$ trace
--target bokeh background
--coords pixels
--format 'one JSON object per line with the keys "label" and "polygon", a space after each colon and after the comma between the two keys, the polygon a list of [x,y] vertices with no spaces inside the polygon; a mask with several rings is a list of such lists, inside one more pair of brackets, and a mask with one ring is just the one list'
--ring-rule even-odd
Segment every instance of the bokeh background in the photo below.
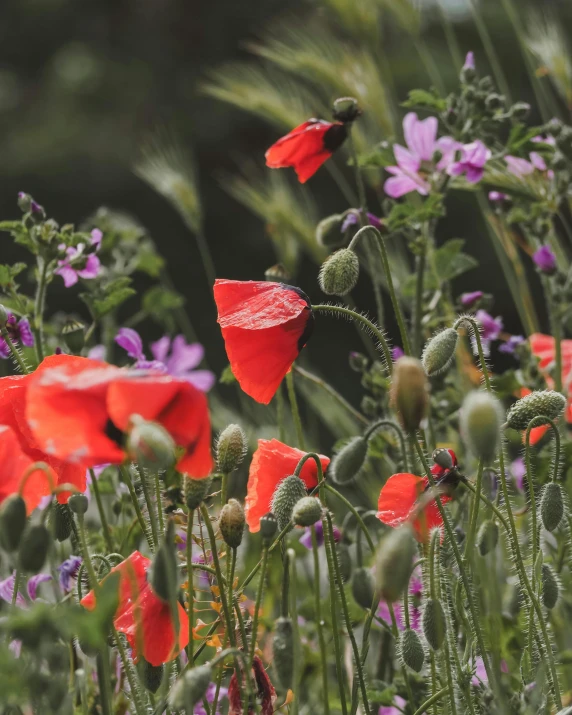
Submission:
{"label": "bokeh background", "polygon": [[[543,24],[547,17],[565,32],[571,25],[570,3],[547,0],[504,2],[495,0],[264,0],[199,2],[192,0],[4,0],[0,5],[0,217],[17,218],[16,195],[21,189],[32,194],[57,221],[79,223],[102,205],[130,213],[148,230],[169,263],[174,284],[183,294],[199,339],[206,345],[209,363],[220,373],[226,363],[209,286],[194,235],[171,204],[132,171],[149,136],[160,130],[175,138],[183,154],[191,153],[203,208],[205,237],[219,277],[259,280],[276,259],[270,222],[252,213],[228,191],[229,176],[256,170],[264,183],[263,152],[288,127],[288,111],[272,122],[267,106],[256,112],[256,98],[223,102],[212,96],[214,70],[245,63],[256,72],[273,63],[251,47],[288,31],[292,40],[298,27],[309,35],[316,28],[317,51],[327,67],[333,38],[357,64],[345,85],[360,79],[360,53],[365,46],[381,69],[381,90],[387,94],[364,109],[378,121],[367,124],[367,136],[377,143],[400,131],[399,103],[413,87],[429,88],[436,71],[446,91],[456,87],[459,69],[451,54],[447,34],[453,32],[461,54],[473,49],[481,75],[491,69],[475,20],[485,24],[514,97],[533,104],[532,121],[539,120],[534,88],[524,59],[533,57],[520,41],[507,8],[516,8],[529,38],[543,41]],[[457,291],[484,289],[495,294],[493,314],[503,316],[509,333],[523,331],[473,196],[466,194],[451,201],[438,238],[465,238],[467,251],[479,260],[480,267],[464,275]],[[348,349],[361,347],[350,325],[326,322],[309,348],[309,359],[347,395],[358,377],[345,372]],[[307,214],[316,219],[349,206],[328,174],[324,169],[304,189],[311,204]],[[338,94],[325,77],[321,94],[310,92],[292,101],[293,118],[307,107],[311,114],[325,116],[325,106]],[[296,262],[295,281],[318,301],[317,258],[306,249]],[[55,283],[50,292],[50,309],[66,306],[71,294]],[[373,308],[373,297],[365,280],[354,295],[361,308]],[[2,263],[22,257],[6,236],[2,236]],[[354,179],[342,151],[334,161],[349,183]],[[528,266],[527,278],[534,290],[537,278]],[[308,77],[300,70],[299,84],[309,89]],[[149,337],[157,337],[161,326],[148,326]],[[293,173],[280,177],[296,189]],[[396,334],[390,314],[385,325],[391,334]],[[566,104],[555,93],[560,111],[567,113]],[[362,71],[364,83],[372,75]],[[380,195],[373,185],[370,196]],[[210,95],[203,87],[211,81]]]}

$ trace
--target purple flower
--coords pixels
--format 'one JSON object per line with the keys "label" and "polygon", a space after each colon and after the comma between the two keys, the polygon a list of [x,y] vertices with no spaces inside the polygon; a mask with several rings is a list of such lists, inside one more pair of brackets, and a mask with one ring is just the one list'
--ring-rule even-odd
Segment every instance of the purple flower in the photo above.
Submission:
{"label": "purple flower", "polygon": [[508,195],[504,193],[496,191],[490,191],[488,195],[489,200],[492,202],[497,202],[499,203],[505,201],[509,199]]}
{"label": "purple flower", "polygon": [[494,318],[485,311],[481,309],[476,312],[475,317],[482,327],[481,338],[485,355],[488,355],[490,348],[490,342],[498,339],[503,328],[503,322],[501,317]]}
{"label": "purple flower", "polygon": [[[471,683],[476,686],[487,683],[488,679],[484,662],[481,656],[478,656],[475,661],[475,672],[472,678]],[[502,673],[508,673],[508,667],[505,661],[501,660],[500,669]]]}
{"label": "purple flower", "polygon": [[516,348],[525,342],[525,338],[520,335],[512,335],[508,340],[501,344],[498,348],[499,352],[507,354],[514,355]]}
{"label": "purple flower", "polygon": [[484,166],[491,156],[491,152],[479,139],[469,144],[463,145],[461,151],[461,157],[460,161],[453,163],[447,170],[448,174],[452,176],[466,175],[466,180],[470,183],[477,183],[482,179],[484,172]]}
{"label": "purple flower", "polygon": [[556,256],[548,245],[542,245],[532,256],[534,262],[541,272],[548,275],[552,275],[557,271]]}
{"label": "purple flower", "polygon": [[128,356],[136,360],[147,360],[144,353],[142,340],[138,332],[133,329],[126,327],[124,327],[119,329],[115,337],[115,341],[120,347],[126,351]]}
{"label": "purple flower", "polygon": [[[19,321],[13,314],[9,313],[5,326],[12,342],[18,344],[31,348],[34,344],[34,339],[28,319],[22,318]],[[10,357],[11,353],[7,342],[2,338],[0,338],[0,358],[6,359]]]}
{"label": "purple flower", "polygon": [[[216,687],[215,683],[211,683],[208,687],[205,697],[208,703],[211,704],[213,703],[216,691]],[[195,706],[194,711],[193,710],[194,715],[206,715],[206,711],[203,706],[204,705],[200,704]],[[228,696],[228,688],[222,686],[219,691],[219,702]],[[217,713],[220,712],[217,706]]]}
{"label": "purple flower", "polygon": [[484,295],[482,291],[475,291],[462,294],[460,299],[461,303],[464,307],[470,307],[480,300]]}
{"label": "purple flower", "polygon": [[524,478],[526,474],[526,468],[524,460],[522,457],[519,457],[513,461],[510,466],[510,472],[515,481],[516,486],[520,491],[524,491]]}
{"label": "purple flower", "polygon": [[[27,584],[27,591],[30,601],[35,601],[37,598],[37,592],[38,586],[42,583],[52,579],[51,575],[45,573],[41,573],[30,577]],[[12,603],[15,581],[15,572],[0,582],[0,598],[8,603]],[[16,598],[16,605],[21,608],[27,608],[28,603],[19,591]]]}
{"label": "purple flower", "polygon": [[106,355],[106,349],[105,345],[101,344],[97,344],[88,351],[87,356],[91,359],[96,360],[105,361]]}
{"label": "purple flower", "polygon": [[551,146],[556,146],[556,141],[554,137],[550,135],[546,135],[545,137],[538,135],[531,139],[532,142],[537,143],[542,143]]}
{"label": "purple flower", "polygon": [[543,157],[538,152],[531,152],[529,155],[530,161],[522,158],[510,155],[506,155],[504,158],[508,168],[508,171],[518,178],[522,178],[533,173],[536,169],[541,172],[546,172],[547,177],[551,179],[553,178],[554,174],[552,170],[547,170],[547,166]]}
{"label": "purple flower", "polygon": [[[299,541],[299,543],[309,550],[312,550],[312,541],[311,528],[307,527]],[[323,525],[321,521],[318,521],[314,526],[316,533],[317,546],[320,547],[324,544],[324,540]],[[342,535],[340,529],[335,525],[333,525],[334,542],[337,543],[341,540]]]}
{"label": "purple flower", "polygon": [[394,346],[391,350],[391,353],[393,362],[395,362],[399,359],[405,355],[405,354],[402,348],[398,346]]}
{"label": "purple flower", "polygon": [[[351,226],[359,224],[358,210],[354,210],[347,214],[343,222],[342,223],[340,231],[343,233]],[[382,220],[373,214],[368,211],[366,214],[369,224],[379,230],[381,230],[383,226]]]}
{"label": "purple flower", "polygon": [[395,695],[393,702],[396,707],[392,706],[382,706],[379,708],[378,715],[402,715],[402,714],[407,703],[404,699],[397,695]]}
{"label": "purple flower", "polygon": [[66,288],[75,285],[78,281],[80,277],[86,279],[94,279],[99,275],[101,267],[100,261],[96,254],[99,249],[102,238],[102,232],[98,229],[93,229],[91,233],[91,238],[89,247],[82,243],[79,244],[75,247],[66,247],[62,244],[59,249],[65,250],[65,258],[58,261],[58,267],[54,272],[62,277]]}
{"label": "purple flower", "polygon": [[463,64],[463,69],[468,69],[475,70],[475,64],[474,55],[473,51],[469,51],[466,55],[464,65]]}
{"label": "purple flower", "polygon": [[[409,584],[409,609],[410,625],[413,630],[418,631],[421,626],[421,611],[419,606],[423,589],[423,584],[419,567],[412,574]],[[378,605],[377,615],[391,625],[391,616],[388,604],[382,600]],[[401,631],[405,630],[405,620],[402,607],[395,604],[394,611],[397,627]]]}
{"label": "purple flower", "polygon": [[63,593],[69,593],[73,587],[72,580],[77,577],[82,560],[80,557],[72,555],[61,564],[57,569],[59,573],[59,584]]}

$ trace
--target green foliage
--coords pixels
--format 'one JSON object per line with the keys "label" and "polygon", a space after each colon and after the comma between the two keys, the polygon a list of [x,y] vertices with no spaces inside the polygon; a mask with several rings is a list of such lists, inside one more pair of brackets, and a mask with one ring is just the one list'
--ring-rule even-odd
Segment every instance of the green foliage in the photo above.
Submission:
{"label": "green foliage", "polygon": [[135,289],[131,287],[132,279],[127,276],[116,278],[109,282],[101,285],[94,291],[89,293],[85,292],[80,294],[80,298],[86,303],[95,319],[100,319],[107,315],[116,309],[136,293]]}
{"label": "green foliage", "polygon": [[415,108],[439,112],[443,112],[447,107],[447,100],[441,98],[435,90],[431,91],[427,91],[422,89],[415,89],[409,91],[407,100],[401,104],[402,106],[408,108]]}

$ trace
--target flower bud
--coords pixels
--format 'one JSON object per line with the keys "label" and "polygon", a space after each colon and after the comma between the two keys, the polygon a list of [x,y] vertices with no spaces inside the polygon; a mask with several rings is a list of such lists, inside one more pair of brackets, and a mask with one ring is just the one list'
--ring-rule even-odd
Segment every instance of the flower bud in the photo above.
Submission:
{"label": "flower bud", "polygon": [[348,544],[342,541],[335,545],[342,581],[345,583],[351,578],[353,563]]}
{"label": "flower bud", "polygon": [[321,519],[323,510],[321,502],[316,497],[306,496],[298,501],[294,508],[292,516],[292,520],[295,525],[301,527],[309,527],[313,525]]}
{"label": "flower bud", "polygon": [[204,500],[211,484],[211,478],[194,479],[184,476],[183,477],[183,489],[185,502],[189,510],[193,510],[198,508]]}
{"label": "flower bud", "polygon": [[344,243],[344,237],[341,231],[341,227],[343,220],[343,215],[338,214],[334,214],[323,219],[319,222],[316,228],[316,240],[318,244],[327,248],[332,248]]}
{"label": "flower bud", "polygon": [[242,505],[236,499],[232,498],[222,507],[219,517],[219,528],[224,541],[230,548],[238,548],[242,541],[245,523],[245,514]]}
{"label": "flower bud", "polygon": [[68,499],[68,505],[71,511],[77,515],[84,515],[87,511],[89,504],[87,496],[83,494],[77,493],[73,493]]}
{"label": "flower bud", "polygon": [[402,427],[409,433],[414,433],[419,427],[427,412],[429,400],[427,379],[421,362],[416,358],[405,356],[397,361],[394,366],[390,397],[392,407],[396,410]]}
{"label": "flower bud", "polygon": [[566,405],[566,401],[565,397],[556,391],[548,390],[536,391],[519,400],[508,410],[506,422],[507,426],[516,430],[526,430],[532,418],[544,416],[552,420],[557,419],[562,413]]}
{"label": "flower bud", "polygon": [[170,434],[163,426],[153,422],[145,420],[140,415],[132,415],[131,420],[131,428],[127,442],[127,449],[132,459],[138,463],[141,467],[154,473],[168,469],[174,464],[176,445]]}
{"label": "flower bud", "polygon": [[341,449],[337,452],[333,458],[329,469],[329,473],[334,483],[341,485],[347,485],[352,483],[358,476],[367,458],[368,444],[367,440],[363,436],[358,436],[353,438]]}
{"label": "flower bud", "polygon": [[356,352],[351,352],[349,356],[349,365],[352,370],[359,373],[363,373],[368,365],[368,361],[367,357],[360,353]]}
{"label": "flower bud", "polygon": [[410,524],[404,524],[391,532],[383,538],[377,550],[376,567],[377,589],[383,599],[389,602],[394,602],[398,600],[408,585],[411,573],[412,561],[416,552],[416,544]]}
{"label": "flower bud", "polygon": [[20,210],[24,213],[29,212],[31,208],[32,198],[30,195],[24,192],[19,192],[18,195],[17,204]]}
{"label": "flower bud", "polygon": [[358,605],[365,609],[371,609],[373,603],[375,588],[375,580],[370,568],[359,567],[353,573],[351,586],[352,590],[352,594],[354,599]]}
{"label": "flower bud", "polygon": [[549,564],[542,564],[541,570],[542,592],[542,601],[545,607],[550,610],[556,605],[559,595],[559,585],[557,577]]}
{"label": "flower bud", "polygon": [[342,122],[350,122],[355,120],[361,113],[357,99],[353,97],[342,97],[335,100],[333,104],[333,118]]}
{"label": "flower bud", "polygon": [[79,321],[73,320],[67,320],[62,330],[62,337],[70,352],[74,354],[79,354],[85,345],[85,325]]}
{"label": "flower bud", "polygon": [[424,370],[428,377],[432,377],[440,374],[449,369],[454,357],[458,340],[458,332],[453,328],[446,328],[433,336],[426,344],[421,358]]}
{"label": "flower bud", "polygon": [[497,523],[491,520],[488,520],[483,523],[479,529],[476,542],[480,555],[483,557],[494,549],[498,543],[499,533],[499,528]]}
{"label": "flower bud", "polygon": [[205,664],[184,671],[170,691],[168,698],[170,706],[175,710],[183,710],[186,712],[193,712],[194,706],[203,699],[212,680],[213,674],[210,664]]}
{"label": "flower bud", "polygon": [[53,500],[48,522],[53,526],[53,532],[55,539],[59,542],[63,542],[69,538],[73,529],[73,514],[68,504],[60,504],[57,500]]}
{"label": "flower bud", "polygon": [[247,443],[246,436],[242,428],[236,424],[230,424],[219,435],[216,447],[216,458],[218,470],[224,474],[229,474],[240,466],[246,455],[247,449]]}
{"label": "flower bud", "polygon": [[274,666],[278,681],[284,690],[289,690],[292,686],[294,667],[294,642],[293,623],[291,618],[287,617],[280,617],[276,622],[272,646],[273,658]]}
{"label": "flower bud", "polygon": [[543,525],[546,530],[552,532],[559,526],[564,514],[564,504],[562,490],[559,484],[555,482],[548,482],[544,488],[540,503],[540,514]]}
{"label": "flower bud", "polygon": [[37,573],[43,568],[51,543],[51,537],[47,528],[42,524],[36,524],[28,527],[23,533],[19,549],[19,563],[21,568],[25,571],[32,573]]}
{"label": "flower bud", "polygon": [[275,516],[272,512],[269,512],[260,519],[260,531],[263,543],[269,544],[275,537],[278,531],[278,522]]}
{"label": "flower bud", "polygon": [[174,521],[169,519],[163,539],[155,555],[151,569],[150,580],[150,585],[157,596],[165,602],[172,603],[176,600],[179,588],[179,580],[178,563],[176,555],[174,540]]}
{"label": "flower bud", "polygon": [[460,423],[460,430],[464,440],[474,456],[488,464],[494,460],[497,452],[502,422],[502,409],[498,400],[488,392],[472,391],[465,399],[461,408]]}
{"label": "flower bud", "polygon": [[336,295],[343,296],[350,292],[355,286],[359,277],[359,261],[357,256],[354,251],[348,248],[342,248],[337,251],[328,258],[322,265],[319,275],[319,284],[322,291],[328,295]]}
{"label": "flower bud", "polygon": [[271,505],[271,510],[277,518],[279,532],[285,529],[291,521],[294,508],[298,501],[308,495],[306,486],[300,478],[294,475],[290,475],[279,483],[273,495]]}
{"label": "flower bud", "polygon": [[413,629],[406,629],[401,634],[399,641],[399,654],[403,664],[418,673],[422,670],[425,658],[424,648],[418,635]]}
{"label": "flower bud", "polygon": [[26,505],[24,499],[18,495],[10,495],[2,504],[0,508],[0,544],[5,551],[12,552],[17,550],[19,545],[27,523],[27,514]]}
{"label": "flower bud", "polygon": [[437,652],[443,645],[445,639],[447,623],[444,611],[440,601],[436,599],[429,598],[426,603],[422,618],[422,626],[424,635],[431,648]]}
{"label": "flower bud", "polygon": [[141,656],[141,667],[142,680],[145,688],[152,693],[156,693],[161,685],[164,671],[164,665],[162,664],[156,666],[152,665]]}

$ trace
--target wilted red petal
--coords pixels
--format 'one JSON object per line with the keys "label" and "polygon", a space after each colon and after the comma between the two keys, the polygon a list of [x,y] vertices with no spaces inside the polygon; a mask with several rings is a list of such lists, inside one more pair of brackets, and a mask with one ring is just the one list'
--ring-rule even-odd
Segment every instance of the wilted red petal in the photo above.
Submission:
{"label": "wilted red petal", "polygon": [[216,280],[214,288],[214,295],[218,311],[218,319],[232,371],[244,392],[259,402],[269,404],[281,382],[310,336],[313,325],[313,315],[307,297],[298,289],[279,283],[267,282]]}
{"label": "wilted red petal", "polygon": [[[273,494],[279,482],[286,477],[294,473],[297,465],[305,452],[287,445],[275,439],[269,440],[260,439],[258,443],[258,447],[253,456],[250,467],[245,504],[246,521],[251,532],[259,532],[260,524],[260,518],[269,512]],[[318,484],[318,472],[316,462],[310,458],[303,466],[300,477],[310,490]],[[329,458],[323,455],[319,455],[324,473],[330,462]]]}
{"label": "wilted red petal", "polygon": [[[268,675],[260,658],[256,655],[253,660],[253,665],[252,672],[256,685],[256,697],[260,707],[260,711],[261,715],[273,715],[274,711],[274,706],[277,698],[275,689]],[[245,713],[242,703],[238,679],[235,671],[232,676],[229,685],[228,693],[229,707],[228,715],[254,715],[255,709],[248,707],[248,714]],[[244,681],[243,671],[241,667],[241,675]]]}

